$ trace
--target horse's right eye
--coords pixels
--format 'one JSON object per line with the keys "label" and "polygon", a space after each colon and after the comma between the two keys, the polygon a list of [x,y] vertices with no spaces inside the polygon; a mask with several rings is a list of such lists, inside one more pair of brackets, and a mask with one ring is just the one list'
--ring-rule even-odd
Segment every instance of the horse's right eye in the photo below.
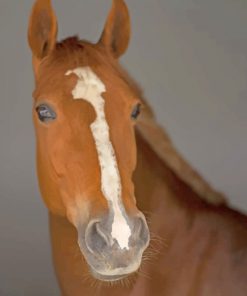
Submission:
{"label": "horse's right eye", "polygon": [[56,119],[56,114],[52,109],[51,107],[45,104],[43,104],[39,105],[36,109],[37,115],[38,113],[39,120],[43,122],[47,122],[52,121]]}

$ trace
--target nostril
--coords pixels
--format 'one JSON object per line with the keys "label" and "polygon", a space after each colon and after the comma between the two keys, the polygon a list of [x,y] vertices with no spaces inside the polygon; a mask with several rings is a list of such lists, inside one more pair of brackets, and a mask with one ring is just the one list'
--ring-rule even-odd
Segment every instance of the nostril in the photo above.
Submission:
{"label": "nostril", "polygon": [[87,247],[91,253],[99,252],[107,246],[111,245],[110,244],[110,240],[107,235],[100,223],[99,221],[94,221],[89,224],[86,230],[85,237],[85,242]]}
{"label": "nostril", "polygon": [[142,246],[143,244],[146,248],[148,246],[150,238],[149,230],[145,219],[146,218],[142,217],[143,216],[137,218],[135,228],[136,228],[135,233],[136,231],[136,238],[140,240],[141,240]]}
{"label": "nostril", "polygon": [[103,238],[107,245],[110,245],[111,243],[110,237],[108,236],[106,231],[104,231],[100,223],[96,223],[96,230],[99,236],[101,236]]}

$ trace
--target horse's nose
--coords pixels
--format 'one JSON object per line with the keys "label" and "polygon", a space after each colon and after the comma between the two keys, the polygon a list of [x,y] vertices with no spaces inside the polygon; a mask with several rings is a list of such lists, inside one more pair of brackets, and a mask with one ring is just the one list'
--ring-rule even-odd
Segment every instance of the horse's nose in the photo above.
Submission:
{"label": "horse's nose", "polygon": [[[105,219],[94,221],[92,221],[89,223],[85,233],[85,242],[87,247],[90,252],[95,254],[99,254],[103,252],[109,252],[114,251],[115,254],[122,251],[130,251],[134,249],[138,250],[141,254],[149,244],[149,232],[145,218],[142,214],[137,214],[139,215],[132,218],[128,217],[128,224],[130,227],[130,235],[128,241],[128,248],[122,248],[118,243],[112,236],[112,223],[109,223],[109,219]],[[119,228],[120,236],[121,234],[121,225]]]}
{"label": "horse's nose", "polygon": [[150,238],[149,231],[146,221],[143,214],[139,214],[134,220],[132,235],[131,240],[130,242],[132,246],[139,246],[141,251],[143,248],[144,250],[148,246]]}

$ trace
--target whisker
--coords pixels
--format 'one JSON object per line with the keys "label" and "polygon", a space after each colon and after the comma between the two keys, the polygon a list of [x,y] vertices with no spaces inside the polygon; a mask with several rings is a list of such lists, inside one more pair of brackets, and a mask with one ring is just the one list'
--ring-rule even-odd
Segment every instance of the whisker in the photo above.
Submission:
{"label": "whisker", "polygon": [[146,279],[151,280],[151,277],[146,273],[140,269],[138,272],[138,276],[139,274],[140,276],[145,278]]}

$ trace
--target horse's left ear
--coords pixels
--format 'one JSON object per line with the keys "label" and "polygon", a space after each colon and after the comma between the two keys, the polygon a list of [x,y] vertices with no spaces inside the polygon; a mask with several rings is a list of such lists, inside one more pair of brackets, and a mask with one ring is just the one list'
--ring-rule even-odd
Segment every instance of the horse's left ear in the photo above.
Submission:
{"label": "horse's left ear", "polygon": [[36,0],[36,1],[33,7],[29,22],[28,35],[28,41],[31,49],[35,58],[40,61],[51,52],[54,47],[56,43],[57,31],[57,20],[54,12],[52,7],[51,0]]}
{"label": "horse's left ear", "polygon": [[112,8],[109,14],[101,37],[99,43],[106,47],[114,56],[114,57],[118,58],[125,53],[126,49],[127,50],[130,38],[130,19],[128,9],[124,1],[125,0],[113,0]]}

